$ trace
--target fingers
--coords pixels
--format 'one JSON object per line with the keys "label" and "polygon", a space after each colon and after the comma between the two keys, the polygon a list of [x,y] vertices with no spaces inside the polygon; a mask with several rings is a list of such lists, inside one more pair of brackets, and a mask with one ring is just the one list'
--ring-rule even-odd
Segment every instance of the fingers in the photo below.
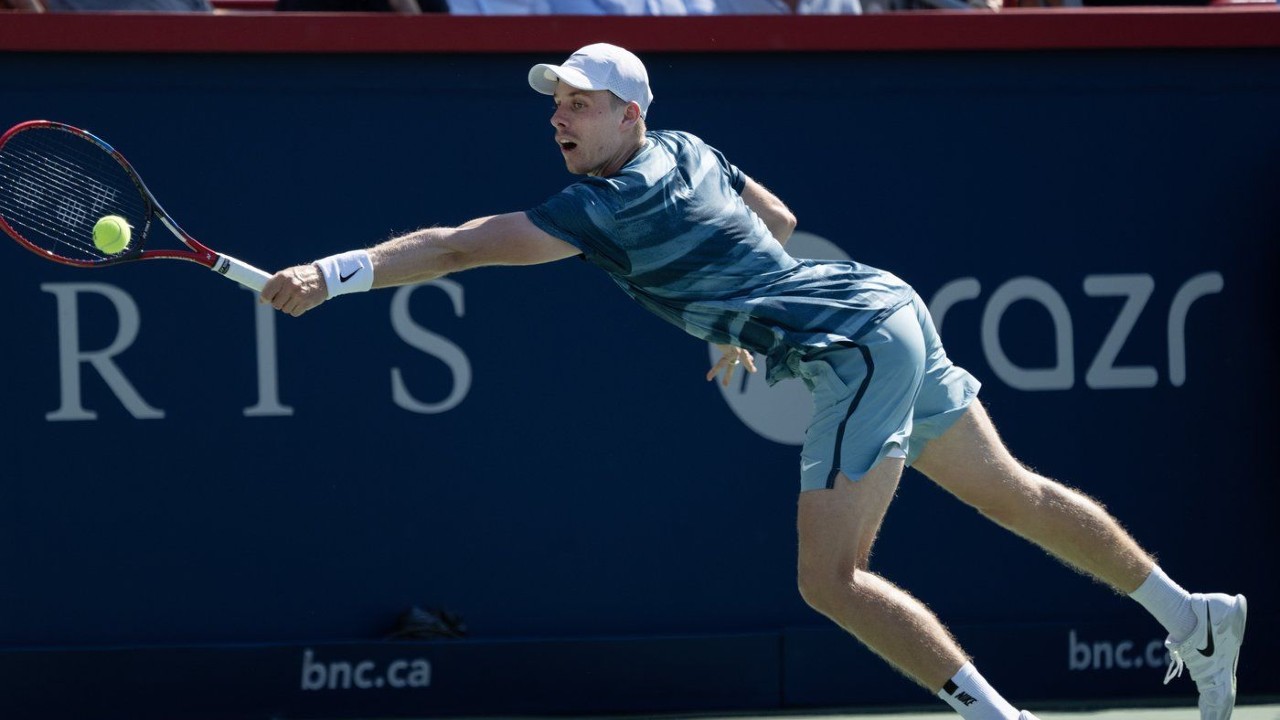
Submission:
{"label": "fingers", "polygon": [[718,373],[722,367],[723,359],[714,365],[707,373],[705,377],[706,381],[712,381]]}
{"label": "fingers", "polygon": [[719,375],[723,373],[723,383],[727,386],[736,365],[728,356],[724,356],[716,364],[708,373],[706,377],[707,381],[712,381]]}
{"label": "fingers", "polygon": [[273,275],[264,286],[259,298],[260,302],[268,303],[276,309],[296,317],[319,305],[326,299],[326,294],[313,266],[307,265],[288,268]]}
{"label": "fingers", "polygon": [[748,372],[753,373],[757,371],[752,353],[744,349],[730,346],[721,346],[725,352],[722,356],[706,375],[706,380],[710,381],[723,372],[722,385],[727,388],[732,381],[736,368],[741,364]]}

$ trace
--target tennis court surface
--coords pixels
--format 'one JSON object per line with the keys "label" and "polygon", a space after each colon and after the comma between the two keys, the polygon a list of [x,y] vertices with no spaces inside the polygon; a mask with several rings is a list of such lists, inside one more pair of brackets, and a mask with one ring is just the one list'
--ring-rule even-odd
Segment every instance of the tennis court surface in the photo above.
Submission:
{"label": "tennis court surface", "polygon": [[[911,710],[868,712],[849,710],[827,713],[798,713],[782,712],[759,714],[678,714],[643,716],[639,715],[580,717],[575,720],[956,720],[957,715],[943,708],[939,710]],[[1040,710],[1033,707],[1027,709],[1035,713],[1039,720],[1198,720],[1199,714],[1194,706],[1180,705],[1172,707],[1127,707],[1112,709]],[[1238,704],[1231,720],[1280,720],[1280,699],[1266,704]],[[469,720],[534,720],[530,718],[505,717],[469,718]]]}

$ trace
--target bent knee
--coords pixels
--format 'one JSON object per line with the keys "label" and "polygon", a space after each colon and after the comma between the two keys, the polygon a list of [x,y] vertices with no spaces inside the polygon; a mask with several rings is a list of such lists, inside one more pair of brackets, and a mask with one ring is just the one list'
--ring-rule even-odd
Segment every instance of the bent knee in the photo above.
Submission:
{"label": "bent knee", "polygon": [[797,578],[798,589],[803,600],[813,609],[829,616],[839,608],[847,608],[852,602],[855,606],[863,595],[861,579],[865,574],[865,565],[858,567],[848,567],[842,570],[833,568],[819,569],[802,567]]}

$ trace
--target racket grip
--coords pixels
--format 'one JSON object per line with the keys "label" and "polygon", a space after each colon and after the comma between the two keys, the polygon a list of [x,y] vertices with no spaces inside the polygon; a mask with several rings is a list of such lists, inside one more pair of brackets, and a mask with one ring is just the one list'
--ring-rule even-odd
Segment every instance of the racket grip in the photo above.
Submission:
{"label": "racket grip", "polygon": [[219,255],[213,264],[211,269],[255,291],[261,292],[271,275],[255,267],[228,255]]}

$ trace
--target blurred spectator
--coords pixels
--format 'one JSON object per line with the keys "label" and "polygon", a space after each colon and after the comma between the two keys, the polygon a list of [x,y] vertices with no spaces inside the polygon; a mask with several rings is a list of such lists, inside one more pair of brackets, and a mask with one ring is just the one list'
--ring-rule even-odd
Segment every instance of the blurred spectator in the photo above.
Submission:
{"label": "blurred spectator", "polygon": [[[967,9],[976,8],[999,9],[1001,0],[448,0],[450,11],[455,14],[480,15],[576,14],[587,15],[697,15],[846,14],[917,9]],[[1077,2],[1081,0],[1045,0],[1057,2]]]}
{"label": "blurred spectator", "polygon": [[334,12],[395,12],[409,14],[448,12],[449,8],[446,0],[277,0],[275,10],[280,11]]}
{"label": "blurred spectator", "polygon": [[860,13],[859,0],[447,0],[453,14],[474,14],[497,15],[530,14],[635,15],[702,15],[725,14],[817,14]]}
{"label": "blurred spectator", "polygon": [[41,12],[106,12],[119,11],[142,12],[210,12],[214,10],[209,0],[8,0],[10,6],[19,9]]}
{"label": "blurred spectator", "polygon": [[863,10],[860,0],[716,0],[717,14],[861,14]]}
{"label": "blurred spectator", "polygon": [[669,15],[714,14],[716,0],[447,0],[452,14],[506,15],[543,14],[619,15]]}
{"label": "blurred spectator", "polygon": [[459,15],[539,15],[550,14],[573,15],[750,15],[859,13],[859,0],[448,0],[450,12]]}

